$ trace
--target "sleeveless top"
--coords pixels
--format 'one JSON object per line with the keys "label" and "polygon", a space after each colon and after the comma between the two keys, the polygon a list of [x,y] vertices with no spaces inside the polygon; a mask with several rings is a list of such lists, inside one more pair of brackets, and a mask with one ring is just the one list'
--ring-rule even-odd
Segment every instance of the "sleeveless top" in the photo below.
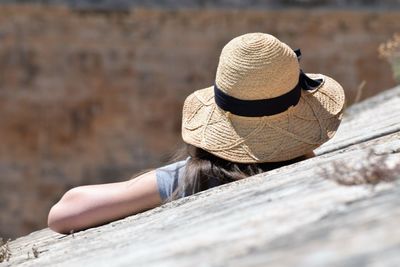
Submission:
{"label": "sleeveless top", "polygon": [[[163,201],[170,197],[174,191],[182,181],[183,175],[187,162],[190,158],[189,157],[185,160],[179,161],[156,169],[155,171],[157,180],[157,184],[160,196]],[[221,184],[220,180],[215,178],[210,178],[207,182],[207,189],[217,186]],[[187,192],[182,192],[179,198],[182,198],[191,194]]]}

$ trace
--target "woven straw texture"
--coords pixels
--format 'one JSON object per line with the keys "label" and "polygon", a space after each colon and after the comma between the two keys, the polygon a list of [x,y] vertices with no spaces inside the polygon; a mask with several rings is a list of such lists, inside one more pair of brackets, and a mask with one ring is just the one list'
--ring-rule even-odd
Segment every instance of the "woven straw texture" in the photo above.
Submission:
{"label": "woven straw texture", "polygon": [[[292,159],[308,153],[333,137],[341,121],[345,98],[343,88],[333,78],[320,74],[306,74],[312,78],[320,78],[324,81],[318,88],[312,91],[302,91],[299,103],[286,111],[276,115],[260,117],[245,117],[232,114],[221,109],[215,104],[213,87],[199,90],[188,96],[183,106],[182,134],[183,140],[188,143],[201,148],[217,156],[234,162],[247,163],[275,162]],[[259,33],[254,33],[237,37],[227,44],[222,51],[216,77],[216,83],[221,90],[228,94],[241,99],[264,99],[279,96],[291,90],[297,84],[299,75],[299,66],[295,53],[286,45],[271,35]]]}

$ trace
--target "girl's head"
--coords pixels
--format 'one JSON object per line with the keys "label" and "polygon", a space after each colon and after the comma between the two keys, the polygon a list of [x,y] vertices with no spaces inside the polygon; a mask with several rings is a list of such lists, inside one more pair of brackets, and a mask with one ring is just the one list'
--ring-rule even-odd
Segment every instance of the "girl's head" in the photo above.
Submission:
{"label": "girl's head", "polygon": [[187,97],[183,106],[182,134],[183,140],[188,144],[187,151],[190,157],[187,162],[183,176],[183,181],[173,195],[172,199],[178,198],[182,192],[189,190],[189,194],[207,189],[207,180],[211,177],[219,179],[221,183],[237,180],[301,160],[314,149],[333,137],[341,121],[345,99],[343,88],[333,79],[322,74],[305,74],[299,66],[300,50],[295,51],[272,35],[261,33],[251,33],[234,38],[222,50],[216,75],[215,84],[210,87],[196,91]]}
{"label": "girl's head", "polygon": [[338,82],[329,77],[322,74],[305,74],[299,67],[300,51],[294,51],[287,45],[271,35],[262,33],[251,33],[234,38],[223,48],[220,58],[214,86],[199,90],[187,97],[183,106],[182,137],[185,142],[206,151],[210,154],[231,162],[240,163],[254,163],[277,162],[289,160],[299,157],[311,151],[333,137],[341,121],[345,99],[343,89]]}

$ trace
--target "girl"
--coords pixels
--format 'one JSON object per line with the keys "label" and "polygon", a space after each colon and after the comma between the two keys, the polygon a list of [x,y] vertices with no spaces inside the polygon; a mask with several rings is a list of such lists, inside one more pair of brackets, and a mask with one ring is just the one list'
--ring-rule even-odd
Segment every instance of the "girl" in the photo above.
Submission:
{"label": "girl", "polygon": [[313,155],[313,150],[333,137],[341,121],[345,99],[343,88],[333,78],[320,74],[306,74],[299,68],[300,50],[294,51],[288,46],[271,35],[262,33],[251,33],[234,38],[222,49],[214,85],[194,92],[185,100],[182,117],[182,138],[187,145],[181,161],[145,173],[129,181],[114,183],[76,187],[66,192],[59,202],[51,208],[48,218],[48,224],[51,229],[60,233],[68,233],[102,224],[156,207],[166,202],[199,192],[215,186],[241,179],[304,159]]}

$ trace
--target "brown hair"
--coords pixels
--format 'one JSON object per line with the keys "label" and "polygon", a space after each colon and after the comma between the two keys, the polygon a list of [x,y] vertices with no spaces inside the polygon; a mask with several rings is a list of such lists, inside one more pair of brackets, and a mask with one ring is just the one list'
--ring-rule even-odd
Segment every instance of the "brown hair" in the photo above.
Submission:
{"label": "brown hair", "polygon": [[185,192],[185,195],[190,195],[208,189],[208,180],[211,178],[218,179],[221,184],[229,183],[238,180],[264,172],[271,170],[303,160],[307,158],[307,156],[302,156],[291,160],[278,162],[254,163],[236,163],[218,157],[202,149],[186,143],[182,150],[181,148],[175,157],[175,160],[189,157],[178,185],[172,194],[166,201],[167,202],[180,198]]}

